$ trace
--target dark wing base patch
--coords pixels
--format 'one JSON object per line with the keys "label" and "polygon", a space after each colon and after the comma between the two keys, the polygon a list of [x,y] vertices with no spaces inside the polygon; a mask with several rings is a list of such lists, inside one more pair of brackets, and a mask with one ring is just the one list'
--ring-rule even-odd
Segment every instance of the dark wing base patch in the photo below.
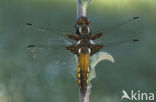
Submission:
{"label": "dark wing base patch", "polygon": [[69,46],[64,48],[66,48],[66,49],[71,51],[73,53],[78,55],[78,53],[79,47],[77,46]]}
{"label": "dark wing base patch", "polygon": [[93,40],[94,40],[102,36],[104,34],[101,32],[96,34],[91,36],[90,39]]}
{"label": "dark wing base patch", "polygon": [[67,37],[74,40],[79,41],[80,39],[80,37],[76,35],[71,34],[67,34]]}
{"label": "dark wing base patch", "polygon": [[91,51],[91,56],[96,53],[101,49],[102,49],[104,45],[92,45],[94,44],[90,45]]}

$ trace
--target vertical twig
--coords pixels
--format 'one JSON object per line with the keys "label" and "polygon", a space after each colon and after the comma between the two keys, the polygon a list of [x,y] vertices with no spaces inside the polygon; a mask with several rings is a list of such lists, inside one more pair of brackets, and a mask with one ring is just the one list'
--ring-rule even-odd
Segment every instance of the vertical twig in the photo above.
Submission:
{"label": "vertical twig", "polygon": [[86,11],[87,7],[82,5],[81,0],[77,0],[77,18],[81,17],[82,16],[86,16],[87,12],[87,9]]}
{"label": "vertical twig", "polygon": [[89,102],[89,96],[88,89],[85,96],[82,95],[80,91],[79,92],[79,96],[80,102]]}
{"label": "vertical twig", "polygon": [[[87,14],[86,15],[87,11],[87,9],[86,11],[87,7],[87,6],[82,5],[82,4],[81,0],[77,0],[77,19],[82,16],[86,16]],[[82,95],[79,89],[79,98],[80,102],[89,102],[89,96],[88,89],[85,96]]]}

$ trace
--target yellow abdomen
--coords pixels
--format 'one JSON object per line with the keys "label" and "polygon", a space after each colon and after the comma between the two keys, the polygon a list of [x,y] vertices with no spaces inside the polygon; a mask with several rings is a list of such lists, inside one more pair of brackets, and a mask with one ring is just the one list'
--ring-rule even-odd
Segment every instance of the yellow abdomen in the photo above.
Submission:
{"label": "yellow abdomen", "polygon": [[80,88],[81,93],[82,93],[84,96],[86,92],[88,87],[88,83],[89,71],[89,62],[90,56],[89,52],[85,53],[81,53],[79,54],[78,63],[78,80]]}

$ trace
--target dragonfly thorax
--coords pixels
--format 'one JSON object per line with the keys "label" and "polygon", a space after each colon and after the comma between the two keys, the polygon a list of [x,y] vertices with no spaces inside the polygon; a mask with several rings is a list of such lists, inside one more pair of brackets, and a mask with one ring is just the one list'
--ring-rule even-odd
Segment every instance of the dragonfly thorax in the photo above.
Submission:
{"label": "dragonfly thorax", "polygon": [[77,24],[80,25],[89,25],[90,23],[90,19],[89,21],[88,17],[82,16],[83,17],[79,17],[77,21]]}
{"label": "dragonfly thorax", "polygon": [[90,43],[90,39],[88,38],[82,38],[82,39],[77,42],[79,43],[77,43],[79,47],[89,47]]}

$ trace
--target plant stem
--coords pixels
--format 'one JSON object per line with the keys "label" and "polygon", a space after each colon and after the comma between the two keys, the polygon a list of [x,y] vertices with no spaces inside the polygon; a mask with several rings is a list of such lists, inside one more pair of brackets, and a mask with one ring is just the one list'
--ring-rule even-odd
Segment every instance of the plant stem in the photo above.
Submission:
{"label": "plant stem", "polygon": [[80,101],[78,102],[89,102],[89,96],[88,89],[85,96],[82,95],[80,91],[79,92],[79,97]]}
{"label": "plant stem", "polygon": [[77,19],[82,16],[86,16],[87,12],[87,9],[86,11],[87,7],[86,7],[81,4],[81,0],[77,0]]}

